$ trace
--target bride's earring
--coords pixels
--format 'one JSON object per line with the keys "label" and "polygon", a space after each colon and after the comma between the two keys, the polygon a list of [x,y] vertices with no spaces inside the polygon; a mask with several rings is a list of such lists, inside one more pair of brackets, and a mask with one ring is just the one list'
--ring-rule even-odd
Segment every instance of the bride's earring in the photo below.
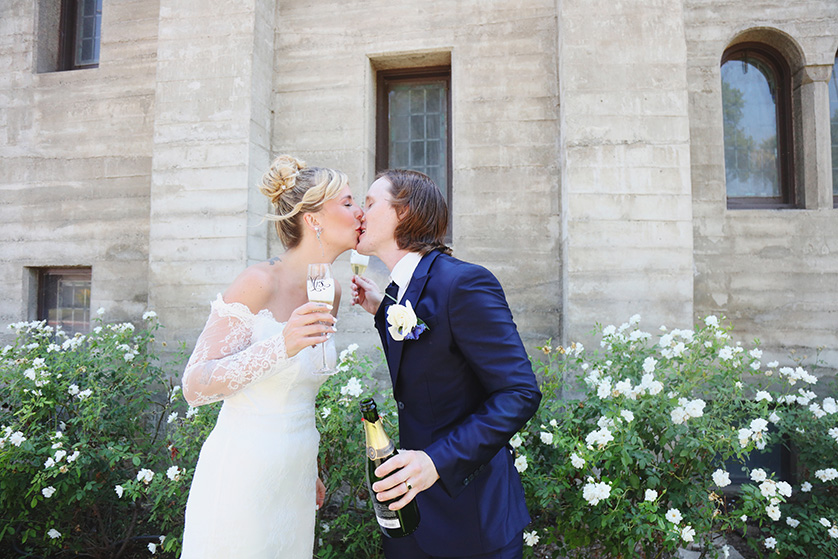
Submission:
{"label": "bride's earring", "polygon": [[315,229],[317,241],[321,249],[321,256],[325,257],[325,254],[321,239],[322,229],[321,227],[317,226]]}

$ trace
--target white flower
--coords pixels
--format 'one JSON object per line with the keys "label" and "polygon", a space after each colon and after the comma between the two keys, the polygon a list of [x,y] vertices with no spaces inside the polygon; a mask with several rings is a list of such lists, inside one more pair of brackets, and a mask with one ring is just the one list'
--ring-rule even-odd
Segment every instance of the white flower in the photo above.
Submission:
{"label": "white flower", "polygon": [[186,418],[190,418],[197,414],[198,412],[198,408],[190,406],[187,411],[186,414]]}
{"label": "white flower", "polygon": [[670,508],[667,512],[665,516],[666,520],[676,525],[680,523],[682,519],[682,516],[679,510],[674,508]]}
{"label": "white flower", "polygon": [[98,316],[103,316],[105,312],[105,310],[103,307],[99,307],[96,312]]}
{"label": "white flower", "polygon": [[769,417],[768,420],[772,423],[776,424],[780,422],[781,418],[780,417],[776,412],[772,412]]}
{"label": "white flower", "polygon": [[410,333],[418,324],[418,320],[410,301],[406,299],[405,305],[397,304],[391,304],[387,309],[387,314],[388,332],[395,341],[403,341],[406,335]]}
{"label": "white flower", "polygon": [[22,443],[26,441],[27,439],[20,430],[15,432],[10,435],[9,440],[15,447],[20,447]]}
{"label": "white flower", "polygon": [[750,424],[750,429],[755,433],[766,431],[768,426],[768,422],[764,419],[760,418],[755,418]]}
{"label": "white flower", "polygon": [[178,412],[174,412],[169,415],[167,419],[167,423],[170,424],[177,420],[179,416]]}
{"label": "white flower", "polygon": [[147,311],[142,315],[142,319],[145,321],[152,319],[157,317],[157,313],[154,311]]}
{"label": "white flower", "polygon": [[829,528],[828,533],[829,534],[831,538],[838,538],[838,526],[831,526],[833,527]]}
{"label": "white flower", "polygon": [[627,422],[631,422],[634,418],[634,413],[629,410],[622,410],[621,409],[620,414]]}
{"label": "white flower", "polygon": [[62,449],[55,451],[54,458],[56,462],[60,462],[67,454],[68,453],[64,450]]}
{"label": "white flower", "polygon": [[831,415],[837,413],[838,413],[838,404],[836,404],[836,399],[829,397],[824,399],[822,405],[824,412],[825,412]]}
{"label": "white flower", "polygon": [[704,401],[700,399],[694,399],[686,404],[684,408],[685,411],[690,418],[697,418],[703,416],[703,411],[706,405]]}
{"label": "white flower", "polygon": [[719,324],[718,318],[714,315],[710,315],[705,318],[705,324],[710,327],[717,328]]}
{"label": "white flower", "polygon": [[692,542],[694,538],[696,532],[691,526],[687,525],[682,529],[681,533],[681,537],[684,541],[688,542]]}
{"label": "white flower", "polygon": [[537,544],[539,540],[539,536],[537,535],[537,531],[533,530],[535,531],[529,532],[524,532],[523,536],[524,542],[527,546],[531,547]]}
{"label": "white flower", "polygon": [[553,438],[555,436],[551,433],[542,431],[540,434],[540,438],[543,443],[547,445],[551,445],[553,442]]}
{"label": "white flower", "polygon": [[68,388],[68,393],[72,396],[79,394],[80,390],[77,384],[71,384]]}
{"label": "white flower", "polygon": [[808,482],[804,482],[801,486],[801,492],[810,492],[812,488],[812,484],[807,481]]}
{"label": "white flower", "polygon": [[351,377],[345,386],[341,387],[341,394],[344,396],[348,395],[354,397],[359,397],[363,392],[363,387],[359,380],[355,377]]}
{"label": "white flower", "polygon": [[92,395],[92,390],[90,389],[86,389],[86,390],[79,392],[77,396],[80,400],[86,399],[88,397]]}
{"label": "white flower", "polygon": [[724,346],[719,352],[719,358],[723,361],[729,360],[733,358],[733,349],[729,346]]}
{"label": "white flower", "polygon": [[126,352],[123,357],[126,362],[130,362],[134,359],[135,355],[133,352]]}
{"label": "white flower", "polygon": [[147,547],[151,554],[156,554],[157,544],[153,543],[149,543]]}
{"label": "white flower", "polygon": [[777,496],[777,484],[772,480],[765,480],[759,486],[761,494],[766,498],[773,497]]}
{"label": "white flower", "polygon": [[611,490],[611,486],[607,483],[603,482],[595,483],[591,481],[583,487],[583,498],[592,505],[596,505],[601,501],[606,499],[610,496]]}
{"label": "white flower", "polygon": [[50,457],[45,461],[44,465],[46,469],[53,467],[55,464],[54,458]]}
{"label": "white flower", "polygon": [[768,537],[764,542],[765,547],[771,549],[775,548],[777,543],[775,538],[771,537]]}
{"label": "white flower", "polygon": [[586,439],[586,445],[597,445],[601,448],[608,444],[608,442],[615,440],[613,436],[607,427],[602,427],[601,429],[589,433]]}
{"label": "white flower", "polygon": [[56,539],[60,537],[61,537],[61,533],[55,529],[53,528],[48,531],[47,534],[51,539]]}
{"label": "white flower", "polygon": [[756,359],[760,359],[762,357],[763,353],[759,348],[755,348],[751,350],[750,349],[749,354],[750,356]]}
{"label": "white flower", "polygon": [[790,527],[795,528],[801,523],[799,521],[795,519],[790,517],[786,517],[786,522]]}
{"label": "white flower", "polygon": [[181,471],[178,467],[173,465],[167,469],[166,475],[169,479],[173,481],[177,481],[180,479],[180,475]]}
{"label": "white flower", "polygon": [[657,491],[652,489],[647,489],[646,488],[644,497],[645,501],[654,501],[657,499],[658,495]]}
{"label": "white flower", "polygon": [[777,487],[777,490],[779,494],[786,497],[790,497],[792,493],[792,488],[790,484],[784,481],[780,481],[776,483]]}
{"label": "white flower", "polygon": [[743,387],[743,385],[741,381],[737,381],[735,384],[735,387],[738,389],[742,389]]}
{"label": "white flower", "polygon": [[755,400],[758,402],[764,400],[768,402],[772,402],[773,400],[772,396],[766,391],[759,391],[756,393]]}
{"label": "white flower", "polygon": [[826,482],[838,478],[838,471],[834,468],[830,468],[828,469],[818,470],[815,472],[815,476],[822,481]]}
{"label": "white flower", "polygon": [[828,431],[829,436],[836,440],[837,443],[838,441],[838,427],[834,427],[836,428],[830,428]]}
{"label": "white flower", "polygon": [[516,469],[519,473],[523,473],[528,467],[527,459],[525,455],[520,455],[515,459],[514,465]]}
{"label": "white flower", "polygon": [[116,485],[114,488],[115,491],[118,496],[118,498],[121,498],[124,492],[124,488],[120,485]]}
{"label": "white flower", "polygon": [[582,468],[585,464],[585,460],[577,455],[576,453],[572,453],[570,457],[572,465],[577,469]]}
{"label": "white flower", "polygon": [[767,476],[764,470],[760,468],[753,470],[750,475],[750,478],[754,481],[758,483],[766,480]]}
{"label": "white flower", "polygon": [[510,440],[509,443],[513,448],[517,448],[519,447],[523,444],[523,440],[517,432]]}
{"label": "white flower", "polygon": [[551,419],[549,423],[552,427],[557,427],[558,425],[558,423],[556,419]]}
{"label": "white flower", "polygon": [[41,491],[45,498],[49,498],[55,493],[56,489],[52,486],[48,486],[48,487],[42,489],[42,491]]}
{"label": "white flower", "polygon": [[721,469],[717,469],[712,475],[712,478],[717,487],[721,488],[730,485],[731,481],[728,472]]}
{"label": "white flower", "polygon": [[138,473],[136,479],[146,484],[149,484],[153,478],[154,474],[153,470],[142,468]]}
{"label": "white flower", "polygon": [[778,505],[770,505],[765,508],[766,513],[772,520],[777,521],[781,518],[781,513]]}
{"label": "white flower", "polygon": [[741,521],[743,522],[747,522],[748,518],[748,516],[746,515],[742,515],[740,518]]}
{"label": "white flower", "polygon": [[819,521],[819,523],[825,527],[829,528],[831,526],[831,522],[827,519],[823,517],[821,517]]}
{"label": "white flower", "polygon": [[332,411],[330,407],[324,407],[321,411],[321,417],[324,419],[328,418]]}
{"label": "white flower", "polygon": [[686,412],[684,408],[680,407],[675,407],[671,412],[671,419],[674,424],[683,424],[688,417]]}

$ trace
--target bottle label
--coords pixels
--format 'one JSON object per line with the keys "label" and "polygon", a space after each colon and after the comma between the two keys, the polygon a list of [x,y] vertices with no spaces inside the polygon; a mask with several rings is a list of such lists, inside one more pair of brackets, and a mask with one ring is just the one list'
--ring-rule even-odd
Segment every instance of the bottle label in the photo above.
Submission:
{"label": "bottle label", "polygon": [[373,506],[377,522],[384,528],[393,529],[397,529],[401,528],[401,524],[395,511],[390,510],[387,505],[374,499]]}
{"label": "bottle label", "polygon": [[374,460],[381,459],[385,458],[391,455],[394,451],[394,445],[391,440],[385,448],[377,449],[371,446],[367,446],[367,455],[370,460]]}

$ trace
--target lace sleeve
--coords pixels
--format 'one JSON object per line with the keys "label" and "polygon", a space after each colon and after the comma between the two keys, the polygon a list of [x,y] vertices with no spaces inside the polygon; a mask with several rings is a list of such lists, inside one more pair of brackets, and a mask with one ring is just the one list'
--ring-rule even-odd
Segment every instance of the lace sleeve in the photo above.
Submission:
{"label": "lace sleeve", "polygon": [[183,393],[190,405],[198,406],[224,399],[267,375],[278,361],[287,359],[283,335],[279,334],[257,343],[252,343],[252,332],[254,316],[246,306],[239,303],[225,303],[219,294],[217,301],[213,301],[211,313],[185,369],[182,380]]}

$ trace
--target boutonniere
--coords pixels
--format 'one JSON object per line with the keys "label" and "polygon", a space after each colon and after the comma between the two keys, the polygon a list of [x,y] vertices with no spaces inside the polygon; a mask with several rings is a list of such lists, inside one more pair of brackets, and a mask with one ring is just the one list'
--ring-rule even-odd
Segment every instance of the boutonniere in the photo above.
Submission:
{"label": "boutonniere", "polygon": [[388,330],[391,336],[395,341],[412,340],[417,339],[421,333],[428,329],[427,325],[420,319],[416,315],[409,300],[407,300],[405,305],[394,303],[387,308],[387,321],[389,326]]}

